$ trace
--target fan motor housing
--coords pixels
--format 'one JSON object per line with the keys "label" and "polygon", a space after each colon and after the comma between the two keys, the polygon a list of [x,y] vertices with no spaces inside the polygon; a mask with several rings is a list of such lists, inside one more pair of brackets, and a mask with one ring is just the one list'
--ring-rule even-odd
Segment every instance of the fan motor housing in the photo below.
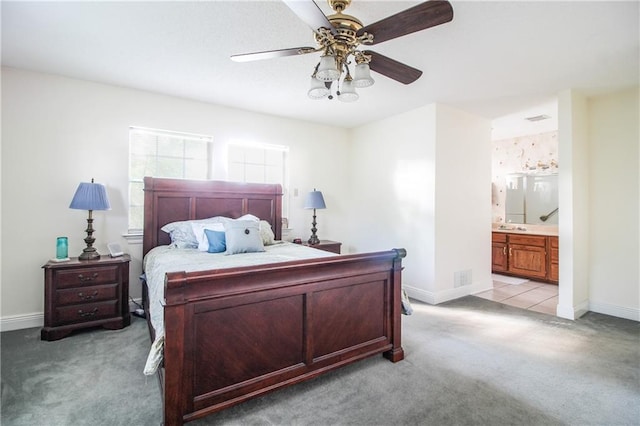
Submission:
{"label": "fan motor housing", "polygon": [[339,13],[328,16],[328,19],[337,31],[337,33],[334,37],[339,41],[351,45],[357,45],[359,42],[356,34],[364,25],[356,18],[352,16],[340,13]]}

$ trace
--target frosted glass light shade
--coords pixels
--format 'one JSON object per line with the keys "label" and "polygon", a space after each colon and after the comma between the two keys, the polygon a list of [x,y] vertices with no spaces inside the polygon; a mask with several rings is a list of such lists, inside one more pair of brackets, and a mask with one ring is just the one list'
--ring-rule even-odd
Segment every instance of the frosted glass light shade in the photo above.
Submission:
{"label": "frosted glass light shade", "polygon": [[339,100],[345,102],[353,102],[358,100],[359,96],[356,92],[355,87],[352,80],[344,80],[341,87],[340,93],[338,97]]}
{"label": "frosted glass light shade", "polygon": [[316,78],[321,81],[330,81],[337,80],[340,76],[340,72],[337,68],[336,61],[333,56],[321,56],[320,63],[316,74]]}
{"label": "frosted glass light shade", "polygon": [[374,79],[371,77],[369,64],[365,63],[355,65],[355,75],[353,81],[354,85],[359,88],[368,87],[374,84]]}
{"label": "frosted glass light shade", "polygon": [[326,97],[330,94],[330,90],[326,86],[324,82],[319,80],[313,77],[311,79],[311,86],[308,92],[309,98],[314,99],[322,99]]}

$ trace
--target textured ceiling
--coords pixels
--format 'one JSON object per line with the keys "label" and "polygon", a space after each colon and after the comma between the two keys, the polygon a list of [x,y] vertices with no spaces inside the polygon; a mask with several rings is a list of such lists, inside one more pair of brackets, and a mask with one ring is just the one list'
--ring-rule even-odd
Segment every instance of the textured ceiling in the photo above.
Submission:
{"label": "textured ceiling", "polygon": [[[639,84],[639,2],[625,2],[453,1],[454,19],[449,23],[377,45],[371,49],[424,71],[423,76],[408,87],[373,72],[376,85],[359,90],[360,100],[351,104],[327,100],[315,101],[306,97],[310,75],[319,57],[315,54],[236,64],[228,58],[233,54],[314,45],[312,32],[282,1],[125,2],[93,1],[67,2],[2,1],[2,65],[151,91],[276,115],[350,128],[434,102],[444,103],[492,119],[547,103],[560,91],[572,88],[591,95]],[[355,0],[346,12],[359,18],[366,25],[412,6],[420,2]],[[316,3],[329,15],[330,9],[323,0]]]}

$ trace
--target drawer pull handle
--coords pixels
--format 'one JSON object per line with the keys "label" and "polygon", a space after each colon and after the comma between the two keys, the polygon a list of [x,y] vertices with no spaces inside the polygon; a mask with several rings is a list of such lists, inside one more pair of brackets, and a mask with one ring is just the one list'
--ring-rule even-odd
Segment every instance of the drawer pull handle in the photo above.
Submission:
{"label": "drawer pull handle", "polygon": [[506,246],[504,246],[503,249],[503,255],[504,255],[508,254],[506,252]]}
{"label": "drawer pull handle", "polygon": [[82,309],[78,310],[78,314],[80,317],[84,317],[95,316],[98,312],[98,308],[94,308],[93,310],[89,312],[84,312]]}
{"label": "drawer pull handle", "polygon": [[512,249],[510,246],[509,251],[509,256],[512,256]]}
{"label": "drawer pull handle", "polygon": [[80,282],[86,282],[94,280],[98,277],[99,274],[96,272],[89,277],[86,277],[81,274],[78,275],[78,278]]}
{"label": "drawer pull handle", "polygon": [[78,297],[82,299],[83,300],[92,300],[98,295],[98,291],[94,291],[93,294],[87,295],[86,295],[83,293],[82,292],[78,293]]}

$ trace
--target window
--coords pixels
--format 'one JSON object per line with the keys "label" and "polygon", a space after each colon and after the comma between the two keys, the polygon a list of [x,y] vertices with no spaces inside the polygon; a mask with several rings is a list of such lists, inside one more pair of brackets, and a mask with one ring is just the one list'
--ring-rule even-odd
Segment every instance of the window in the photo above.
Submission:
{"label": "window", "polygon": [[287,164],[288,154],[288,147],[279,145],[274,145],[234,141],[229,144],[227,151],[227,156],[228,160],[227,165],[228,170],[227,175],[228,180],[233,181],[259,183],[281,184],[283,189],[283,200],[282,213],[283,217],[288,216],[288,168]]}
{"label": "window", "polygon": [[288,212],[288,147],[284,146],[234,141],[227,144],[218,141],[214,142],[210,136],[135,127],[131,127],[129,133],[130,158],[129,173],[129,234],[138,234],[142,232],[144,216],[144,206],[143,177],[148,176],[170,178],[199,179],[213,179],[257,183],[280,183],[283,189],[283,200],[282,213],[285,218]]}
{"label": "window", "polygon": [[200,179],[210,179],[212,175],[212,138],[208,136],[141,128],[131,127],[129,133],[130,164],[129,169],[129,232],[141,232],[143,227],[143,210],[144,206],[143,177],[148,176],[171,178]]}

